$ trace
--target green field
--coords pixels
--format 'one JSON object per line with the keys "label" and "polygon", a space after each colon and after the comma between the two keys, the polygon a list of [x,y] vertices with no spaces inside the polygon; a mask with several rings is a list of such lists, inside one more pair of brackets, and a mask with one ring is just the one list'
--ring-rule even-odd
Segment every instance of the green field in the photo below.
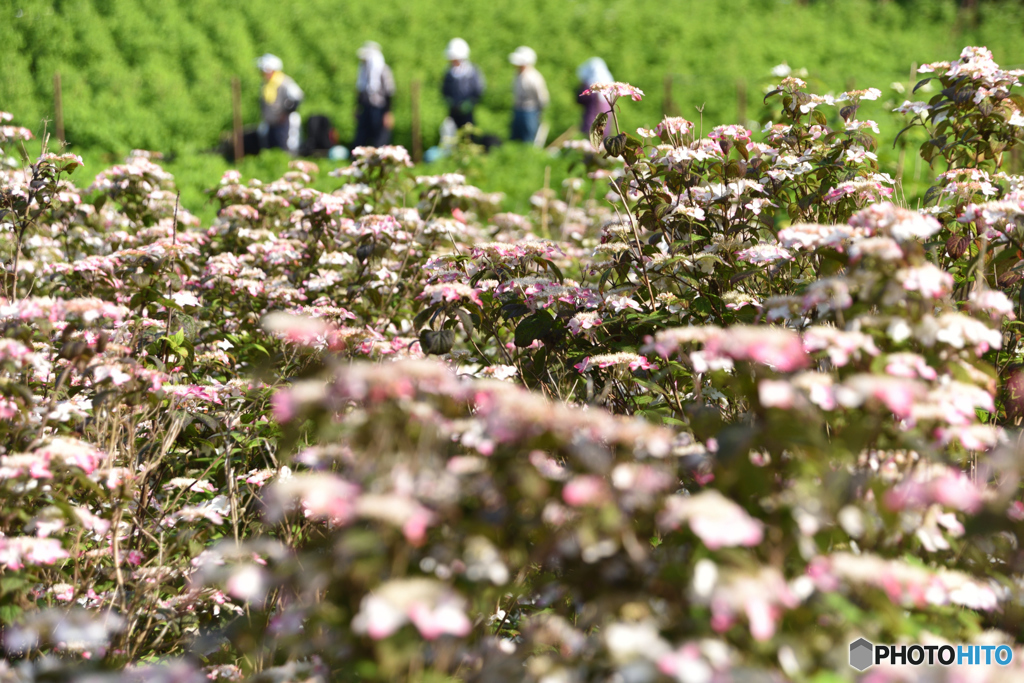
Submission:
{"label": "green field", "polygon": [[[575,68],[590,55],[604,56],[616,78],[645,89],[645,101],[625,107],[625,126],[654,125],[666,108],[709,127],[744,118],[748,124],[761,117],[761,92],[771,81],[770,69],[781,62],[810,71],[808,80],[818,92],[838,92],[850,86],[881,88],[886,96],[865,106],[860,117],[877,118],[883,127],[882,141],[891,140],[900,123],[886,112],[904,97],[889,88],[892,82],[907,82],[912,64],[955,58],[964,45],[988,45],[1002,66],[1024,65],[1024,6],[1016,2],[961,3],[950,0],[677,0],[518,2],[411,3],[400,0],[343,3],[321,0],[290,3],[260,0],[232,3],[198,0],[29,0],[0,7],[0,107],[37,132],[54,119],[54,73],[61,73],[64,123],[70,150],[84,155],[93,173],[137,146],[173,154],[170,166],[190,204],[226,164],[200,152],[213,148],[231,128],[231,79],[241,78],[245,122],[257,122],[256,92],[260,81],[252,60],[265,51],[275,52],[307,93],[303,114],[324,113],[332,117],[344,141],[351,137],[357,45],[370,38],[380,42],[397,78],[395,142],[411,145],[410,84],[420,82],[424,146],[434,145],[445,108],[439,92],[445,43],[456,34],[467,39],[490,84],[477,119],[486,132],[507,134],[513,72],[506,56],[520,43],[534,46],[553,98],[547,116],[552,138],[576,124]],[[525,200],[516,187],[539,188],[547,162],[536,155],[507,167],[508,154],[481,167],[473,180],[486,189],[508,191],[512,209]],[[284,161],[267,159],[244,166],[245,172],[275,174]],[[894,170],[896,155],[888,152],[881,161]]]}

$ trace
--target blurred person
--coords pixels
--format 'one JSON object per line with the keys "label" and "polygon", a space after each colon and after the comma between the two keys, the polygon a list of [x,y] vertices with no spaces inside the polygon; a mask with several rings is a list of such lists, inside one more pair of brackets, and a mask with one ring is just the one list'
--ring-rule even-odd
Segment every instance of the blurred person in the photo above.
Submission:
{"label": "blurred person", "polygon": [[379,43],[368,41],[356,51],[360,62],[357,84],[356,132],[353,147],[365,146],[378,147],[390,144],[395,119],[391,110],[395,86],[393,75],[384,58]]}
{"label": "blurred person", "polygon": [[[583,107],[582,130],[585,135],[589,135],[593,124],[599,114],[610,112],[611,106],[604,96],[597,94],[582,94],[596,83],[613,83],[614,80],[604,60],[599,57],[592,57],[584,62],[577,70],[579,85],[577,91],[577,101]],[[606,135],[609,129],[607,122],[602,135]]]}
{"label": "blurred person", "polygon": [[466,41],[461,38],[454,38],[448,43],[445,54],[450,66],[443,78],[442,93],[449,107],[449,116],[457,128],[474,124],[474,108],[481,98],[486,85],[484,77],[478,67],[469,61],[470,49]]}
{"label": "blurred person", "polygon": [[283,64],[281,59],[273,54],[267,53],[258,58],[256,63],[263,75],[264,84],[260,91],[259,101],[262,119],[258,129],[260,148],[281,148],[293,155],[297,153],[300,141],[301,117],[297,110],[304,97],[304,93],[294,80],[282,72]]}
{"label": "blurred person", "polygon": [[549,96],[544,78],[535,67],[537,57],[534,50],[525,46],[519,46],[509,57],[509,62],[517,68],[518,73],[513,83],[514,105],[510,136],[512,140],[534,143],[540,126],[541,111],[549,104]]}

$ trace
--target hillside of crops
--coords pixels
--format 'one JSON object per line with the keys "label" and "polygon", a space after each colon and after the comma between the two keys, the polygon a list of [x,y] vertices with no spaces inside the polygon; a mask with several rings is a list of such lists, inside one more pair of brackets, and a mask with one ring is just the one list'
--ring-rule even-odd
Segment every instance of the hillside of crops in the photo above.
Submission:
{"label": "hillside of crops", "polygon": [[477,118],[484,130],[507,135],[513,70],[506,57],[519,44],[533,45],[553,96],[548,118],[553,137],[573,125],[579,116],[574,94],[576,66],[592,55],[604,56],[616,78],[637,85],[649,94],[641,105],[623,115],[626,127],[658,119],[666,102],[666,76],[676,113],[700,120],[694,108],[702,105],[706,127],[737,121],[745,98],[747,119],[756,117],[771,68],[782,62],[808,69],[812,80],[823,92],[906,81],[911,63],[939,59],[966,44],[987,45],[1003,65],[1024,64],[1024,10],[1019,3],[983,2],[968,10],[953,0],[888,1],[690,0],[668,3],[657,0],[494,3],[484,0],[455,3],[411,3],[398,0],[341,3],[324,0],[287,3],[264,0],[230,3],[207,0],[29,0],[0,6],[0,103],[38,133],[43,119],[54,120],[53,74],[61,73],[67,139],[75,152],[111,152],[110,162],[135,147],[179,153],[210,148],[231,128],[231,78],[241,78],[244,119],[257,122],[256,92],[260,82],[253,60],[263,52],[277,53],[308,95],[302,112],[332,116],[344,141],[351,137],[357,47],[368,38],[380,42],[397,80],[395,142],[410,147],[410,85],[415,79],[422,84],[421,106],[425,144],[433,144],[445,109],[438,89],[444,71],[443,46],[455,35],[467,39],[490,84]]}

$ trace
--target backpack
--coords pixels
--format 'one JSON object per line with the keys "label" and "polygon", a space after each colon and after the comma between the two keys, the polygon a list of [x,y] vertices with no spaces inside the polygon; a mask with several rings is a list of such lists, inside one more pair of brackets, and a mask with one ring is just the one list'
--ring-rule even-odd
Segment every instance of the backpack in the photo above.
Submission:
{"label": "backpack", "polygon": [[321,152],[325,152],[338,144],[338,138],[337,133],[328,117],[324,115],[311,115],[307,122],[307,133],[305,143],[308,148],[308,153]]}

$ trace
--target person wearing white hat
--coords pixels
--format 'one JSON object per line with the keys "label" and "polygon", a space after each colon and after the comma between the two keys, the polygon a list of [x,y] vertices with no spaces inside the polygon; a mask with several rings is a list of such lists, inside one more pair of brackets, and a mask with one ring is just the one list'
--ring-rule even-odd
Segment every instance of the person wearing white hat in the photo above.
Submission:
{"label": "person wearing white hat", "polygon": [[294,80],[283,73],[282,59],[268,52],[257,59],[255,63],[263,74],[264,84],[260,91],[261,124],[258,129],[261,148],[281,148],[294,155],[298,151],[300,139],[301,117],[297,110],[304,97],[304,93]]}
{"label": "person wearing white hat", "polygon": [[480,69],[469,61],[470,50],[466,41],[461,38],[453,38],[446,47],[445,56],[451,65],[445,74],[442,86],[442,93],[449,107],[449,115],[457,128],[474,123],[474,108],[481,98],[486,85]]}
{"label": "person wearing white hat", "polygon": [[360,64],[357,80],[356,134],[352,146],[381,147],[390,144],[394,121],[392,110],[392,99],[395,92],[395,83],[391,69],[386,63],[379,44],[368,40],[357,51]]}
{"label": "person wearing white hat", "polygon": [[517,68],[518,73],[513,83],[514,105],[510,139],[532,143],[535,141],[540,124],[541,111],[549,104],[549,96],[544,78],[535,67],[537,55],[530,47],[520,46],[509,57],[509,62]]}

